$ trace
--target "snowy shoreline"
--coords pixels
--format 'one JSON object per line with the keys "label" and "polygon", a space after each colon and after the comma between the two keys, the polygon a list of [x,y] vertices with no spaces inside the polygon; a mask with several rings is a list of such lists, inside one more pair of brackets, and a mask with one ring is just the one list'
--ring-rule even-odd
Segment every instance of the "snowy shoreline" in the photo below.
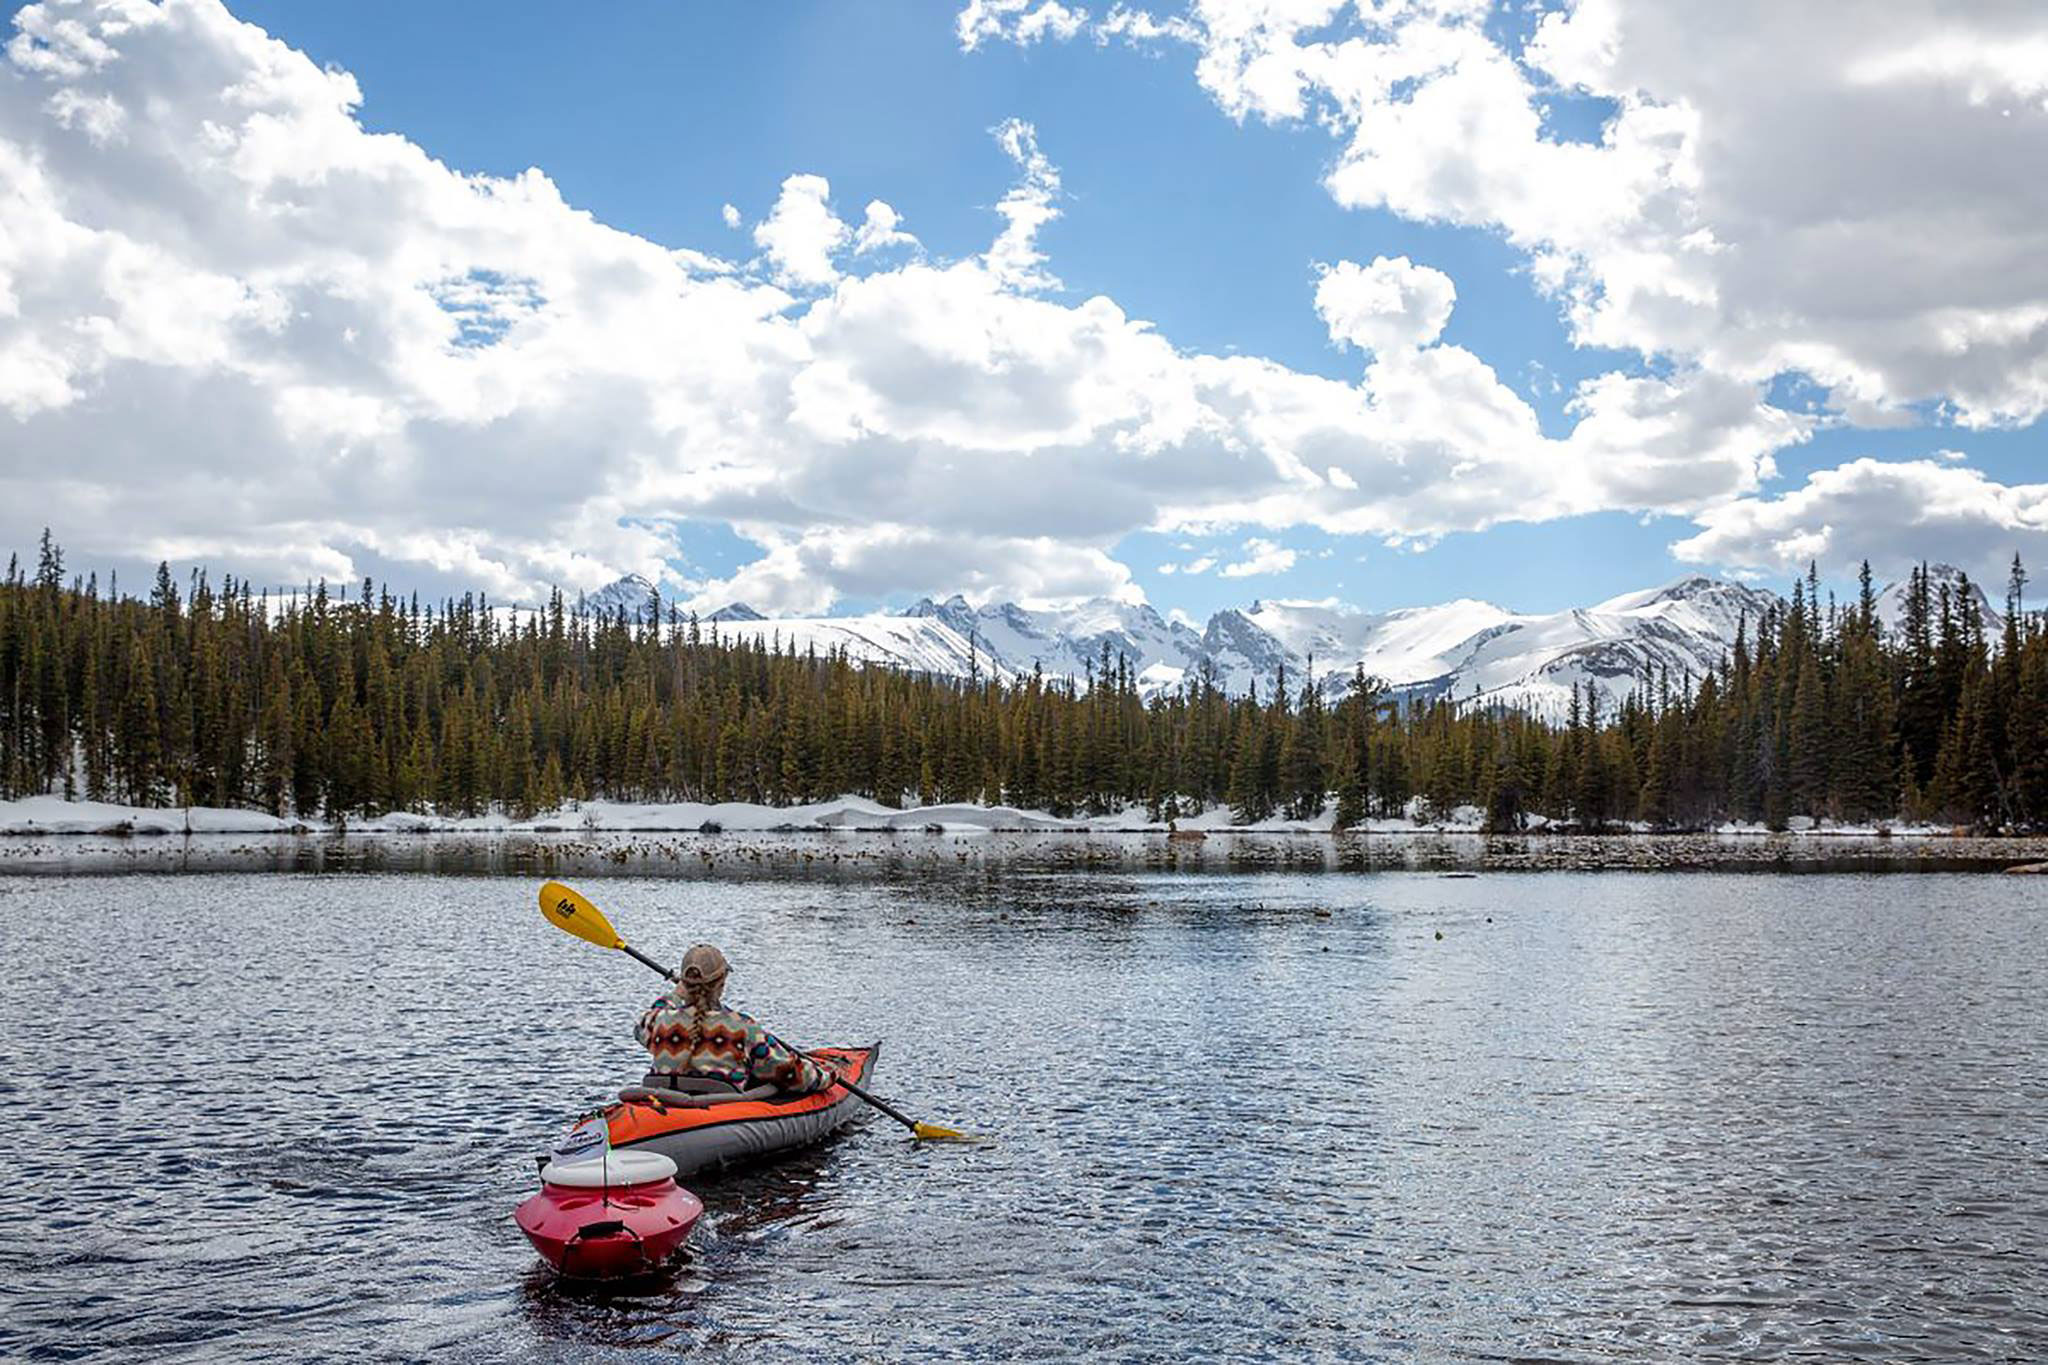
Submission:
{"label": "snowy shoreline", "polygon": [[[1332,835],[1333,807],[1310,820],[1270,819],[1240,826],[1227,807],[1216,807],[1167,825],[1150,820],[1142,805],[1101,816],[1063,818],[1044,811],[960,803],[897,809],[858,796],[787,808],[745,803],[629,803],[589,801],[522,820],[501,812],[473,818],[398,812],[342,825],[274,816],[258,811],[200,807],[150,808],[40,796],[0,802],[0,836],[64,836],[152,837],[206,835],[336,836],[408,835],[649,834],[793,833],[974,835],[979,834],[1159,835]],[[1655,832],[1636,824],[1615,824],[1604,833],[1608,837],[1683,838],[1857,838],[1946,839],[1958,836],[1950,826],[1895,824],[1853,825],[1795,820],[1788,831],[1771,831],[1759,824],[1727,823],[1707,830]],[[1340,832],[1340,836],[1482,834],[1482,811],[1466,805],[1439,820],[1423,819],[1418,807],[1409,818],[1370,820]],[[1587,837],[1582,832],[1537,818],[1527,829],[1490,837]]]}

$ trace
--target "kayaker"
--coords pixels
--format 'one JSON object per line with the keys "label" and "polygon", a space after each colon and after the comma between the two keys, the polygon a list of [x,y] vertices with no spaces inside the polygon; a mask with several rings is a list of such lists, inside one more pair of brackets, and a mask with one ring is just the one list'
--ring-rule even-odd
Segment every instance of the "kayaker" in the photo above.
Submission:
{"label": "kayaker", "polygon": [[725,957],[717,947],[700,943],[690,948],[682,960],[675,985],[644,1012],[636,1027],[636,1038],[652,1055],[654,1068],[648,1084],[703,1082],[720,1082],[742,1090],[765,1084],[799,1095],[823,1089],[833,1080],[825,1069],[771,1036],[751,1016],[720,1004],[729,968]]}

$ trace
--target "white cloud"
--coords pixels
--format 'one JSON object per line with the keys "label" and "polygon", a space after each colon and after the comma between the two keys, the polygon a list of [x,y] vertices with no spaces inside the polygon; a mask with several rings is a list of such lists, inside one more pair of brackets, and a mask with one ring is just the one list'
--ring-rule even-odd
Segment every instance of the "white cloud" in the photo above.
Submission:
{"label": "white cloud", "polygon": [[358,86],[202,0],[161,7],[60,0],[22,9],[0,82],[0,538],[26,547],[47,520],[81,563],[139,564],[172,553],[273,583],[371,574],[428,591],[482,587],[500,600],[593,586],[624,570],[661,575],[676,522],[725,521],[763,553],[728,579],[688,585],[706,606],[744,598],[767,610],[823,610],[840,596],[935,590],[1036,598],[1137,592],[1110,548],[1135,531],[1273,533],[1300,524],[1418,544],[1448,532],[1604,509],[1690,510],[1755,491],[1774,451],[1805,434],[1746,385],[1681,369],[1668,378],[1599,377],[1579,389],[1572,432],[1546,438],[1532,409],[1471,352],[1439,344],[1376,352],[1353,384],[1301,373],[1259,358],[1185,351],[1106,297],[1058,300],[1037,237],[1058,212],[1059,175],[1025,123],[994,130],[1019,169],[989,252],[952,263],[859,255],[859,232],[901,233],[893,209],[871,206],[858,233],[835,216],[823,178],[792,175],[756,237],[775,280],[604,226],[535,170],[510,178],[460,174],[401,137],[361,129]]}
{"label": "white cloud", "polygon": [[104,143],[121,138],[126,121],[126,110],[110,96],[92,98],[67,89],[53,95],[47,106],[52,116],[66,129],[82,129],[95,143]]}
{"label": "white cloud", "polygon": [[963,50],[971,51],[988,39],[1008,41],[1027,46],[1043,38],[1066,40],[1076,35],[1088,21],[1088,11],[1049,0],[969,0],[956,19],[956,34]]}
{"label": "white cloud", "polygon": [[2035,563],[2048,561],[2048,484],[2005,485],[1978,471],[1930,459],[1888,462],[1865,458],[1811,473],[1803,486],[1776,497],[1741,499],[1707,510],[1698,517],[1702,531],[1672,547],[1681,559],[1775,573],[1797,572],[1816,559],[1826,571],[1845,574],[1866,558],[1884,575],[1898,577],[1910,563],[1924,559],[1957,564],[1990,583],[2000,580],[2014,551]]}
{"label": "white cloud", "polygon": [[831,283],[839,276],[831,257],[848,243],[851,234],[846,224],[833,213],[829,205],[829,183],[823,176],[797,173],[786,178],[769,217],[756,226],[753,236],[756,244],[764,250],[779,280],[798,286],[823,286]]}
{"label": "white cloud", "polygon": [[900,229],[902,219],[894,208],[882,200],[873,200],[866,207],[863,223],[854,235],[854,250],[857,255],[899,246],[914,248],[919,245],[915,236]]}
{"label": "white cloud", "polygon": [[1367,267],[1346,260],[1321,268],[1313,302],[1333,341],[1373,351],[1425,345],[1437,339],[1449,317],[1456,297],[1451,277],[1433,268],[1415,265],[1405,257],[1378,257]]}
{"label": "white cloud", "polygon": [[740,211],[733,203],[727,202],[721,208],[721,219],[727,228],[737,230],[742,226],[743,219]]}
{"label": "white cloud", "polygon": [[[1327,188],[1340,203],[1501,232],[1528,256],[1535,281],[1559,299],[1577,342],[1675,357],[1713,373],[1754,382],[1791,370],[1814,375],[1847,419],[1872,426],[1902,420],[1902,405],[1939,400],[1965,426],[2026,423],[2048,410],[2048,154],[2048,5],[1998,0],[1962,8],[1904,0],[1793,4],[1775,0],[1581,0],[1544,12],[1527,44],[1514,47],[1483,0],[1195,0],[1172,23],[1097,22],[1096,37],[1145,35],[1194,45],[1196,78],[1230,117],[1318,121],[1341,141]],[[1561,135],[1548,109],[1557,97],[1599,104],[1606,121],[1589,141]]]}
{"label": "white cloud", "polygon": [[1217,572],[1224,578],[1237,578],[1282,573],[1294,567],[1298,557],[1294,550],[1262,538],[1251,538],[1244,543],[1245,559],[1224,566]]}
{"label": "white cloud", "polygon": [[992,130],[1000,145],[1020,170],[1021,178],[996,206],[1006,225],[985,256],[986,268],[1001,284],[1020,290],[1058,289],[1061,283],[1041,268],[1045,259],[1035,240],[1040,228],[1060,216],[1056,202],[1061,190],[1059,173],[1039,149],[1034,125],[1013,117]]}
{"label": "white cloud", "polygon": [[1134,10],[1117,3],[1092,30],[1098,43],[1106,43],[1113,39],[1121,39],[1134,46],[1169,38],[1187,42],[1197,41],[1200,29],[1187,18],[1177,15],[1159,17],[1146,10]]}
{"label": "white cloud", "polygon": [[1662,511],[1690,513],[1715,505],[1733,494],[1751,492],[1777,471],[1769,452],[1805,441],[1813,428],[1810,419],[1760,404],[1750,384],[1695,371],[1664,378],[1606,374],[1581,383],[1567,407],[1580,419],[1565,443],[1589,477],[1586,511],[1598,506],[1647,507],[1654,503]]}
{"label": "white cloud", "polygon": [[959,593],[977,604],[1000,598],[1045,603],[1099,595],[1132,602],[1143,600],[1127,569],[1101,549],[1050,537],[988,535],[929,526],[882,524],[857,528],[832,528],[794,534],[763,528],[756,531],[768,544],[768,554],[725,579],[699,585],[695,600],[706,606],[741,600],[771,615],[824,614],[840,596],[879,597],[915,583]]}

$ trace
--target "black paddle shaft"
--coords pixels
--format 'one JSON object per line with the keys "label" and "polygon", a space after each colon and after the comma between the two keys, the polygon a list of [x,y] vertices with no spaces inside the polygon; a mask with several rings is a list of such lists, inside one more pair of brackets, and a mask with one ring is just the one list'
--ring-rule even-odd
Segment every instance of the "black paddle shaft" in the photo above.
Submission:
{"label": "black paddle shaft", "polygon": [[[881,1112],[910,1129],[914,1134],[917,1130],[917,1124],[887,1103],[866,1091],[816,1058],[771,1035],[771,1040],[788,1051],[820,1066],[833,1076],[836,1083]],[[650,968],[670,979],[676,979],[670,969],[622,941],[619,946],[630,955]]]}
{"label": "black paddle shaft", "polygon": [[666,977],[675,978],[670,969],[625,943],[621,942],[617,946],[642,963]]}
{"label": "black paddle shaft", "polygon": [[859,1098],[916,1133],[917,1123],[904,1115],[886,1102],[866,1091],[832,1067],[812,1055],[771,1036],[771,1040],[797,1056],[808,1059],[834,1077],[835,1083],[842,1086]]}

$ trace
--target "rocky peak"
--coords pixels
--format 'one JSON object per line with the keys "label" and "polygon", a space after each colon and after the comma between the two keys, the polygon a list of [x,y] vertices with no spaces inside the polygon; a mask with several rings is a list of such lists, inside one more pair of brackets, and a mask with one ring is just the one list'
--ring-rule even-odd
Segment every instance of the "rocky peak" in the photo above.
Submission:
{"label": "rocky peak", "polygon": [[[1926,566],[1929,596],[1929,628],[1938,629],[1940,598],[1945,588],[1950,598],[1952,611],[1974,610],[1979,625],[1986,638],[1996,637],[2004,628],[2004,614],[1992,606],[1982,583],[1954,565],[1937,562]],[[1878,597],[1877,616],[1887,630],[1896,633],[1904,630],[1910,586],[1910,579],[1902,579],[1886,586]]]}
{"label": "rocky peak", "polygon": [[712,622],[744,622],[761,621],[767,619],[764,615],[744,602],[734,602],[726,605],[713,612],[705,619]]}
{"label": "rocky peak", "polygon": [[653,584],[640,575],[629,573],[596,591],[582,595],[578,610],[588,616],[616,617],[622,609],[630,621],[643,621],[657,594]]}
{"label": "rocky peak", "polygon": [[923,598],[903,613],[907,617],[936,619],[962,636],[978,634],[977,613],[961,594],[955,593],[940,603],[929,597]]}

